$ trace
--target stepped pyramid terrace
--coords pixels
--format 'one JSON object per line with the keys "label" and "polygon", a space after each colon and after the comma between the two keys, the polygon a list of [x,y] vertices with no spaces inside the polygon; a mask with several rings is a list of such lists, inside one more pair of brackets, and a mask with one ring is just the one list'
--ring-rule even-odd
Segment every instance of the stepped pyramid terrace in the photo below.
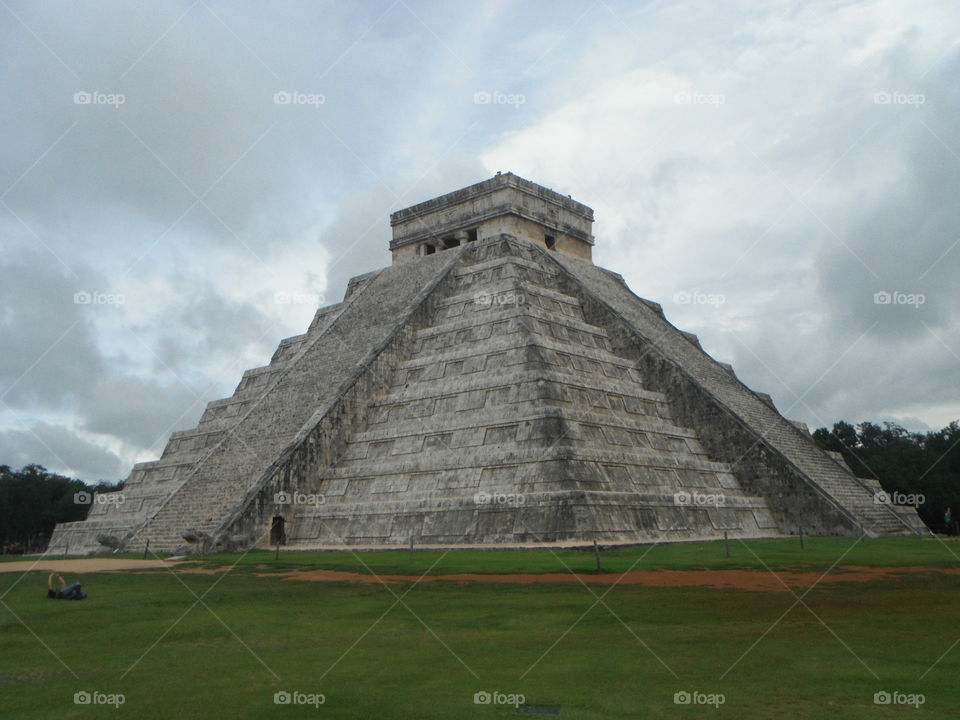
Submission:
{"label": "stepped pyramid terrace", "polygon": [[840,458],[818,449],[805,426],[782,417],[769,396],[746,387],[730,367],[711,358],[692,335],[670,325],[658,304],[635,295],[618,274],[593,265],[592,209],[514,174],[506,173],[391,214],[393,266],[352,278],[342,302],[318,310],[306,333],[282,340],[268,365],[245,372],[232,396],[209,404],[195,429],[173,433],[160,459],[135,465],[122,491],[124,502],[94,503],[85,521],[57,525],[48,553],[128,551],[180,552],[203,547],[239,548],[280,544],[290,547],[522,546],[635,543],[777,536],[796,533],[876,536],[925,532],[914,509],[877,501],[877,481],[856,477]]}

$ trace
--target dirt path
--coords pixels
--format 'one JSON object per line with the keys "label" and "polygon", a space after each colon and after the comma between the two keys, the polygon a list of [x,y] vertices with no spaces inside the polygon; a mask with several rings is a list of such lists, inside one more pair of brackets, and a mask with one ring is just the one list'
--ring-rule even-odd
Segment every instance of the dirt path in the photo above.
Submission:
{"label": "dirt path", "polygon": [[[672,570],[632,571],[625,574],[616,573],[575,575],[570,573],[520,574],[455,574],[423,577],[419,582],[473,582],[526,584],[543,583],[577,584],[582,583],[598,584],[641,585],[659,587],[681,587],[700,586],[774,592],[788,592],[788,586],[806,588],[816,583],[863,582],[893,578],[904,575],[933,573],[960,574],[960,568],[916,567],[851,567],[835,568],[828,576],[816,571],[800,572],[777,570],[775,574],[765,570]],[[319,570],[305,570],[280,573],[258,573],[258,576],[281,576],[288,580],[316,582],[332,581],[362,583],[407,583],[419,580],[417,576],[395,575],[375,575],[341,571]]]}
{"label": "dirt path", "polygon": [[[815,583],[866,582],[922,574],[960,574],[960,568],[918,566],[888,567],[847,566],[835,568],[825,577],[820,571],[775,570],[776,574],[765,570],[743,569],[709,570],[634,570],[627,573],[582,574],[576,575],[567,572],[534,574],[471,574],[467,573],[425,576],[388,574],[374,575],[356,572],[328,570],[293,570],[270,572],[268,565],[256,566],[256,577],[278,577],[292,581],[311,582],[389,583],[394,584],[417,582],[496,583],[527,584],[541,583],[564,584],[636,585],[656,587],[710,587],[772,592],[787,592],[788,588],[807,588]],[[182,561],[174,561],[109,558],[83,558],[79,559],[19,561],[0,563],[0,573],[36,571],[79,573],[119,571],[154,571],[175,567]],[[177,573],[216,574],[230,570],[227,566],[219,568],[187,567],[177,569]]]}
{"label": "dirt path", "polygon": [[168,562],[161,560],[147,560],[116,558],[80,558],[76,559],[66,559],[30,560],[6,562],[0,563],[0,573],[36,571],[50,571],[76,573],[84,573],[155,568],[166,568],[175,566],[180,561]]}

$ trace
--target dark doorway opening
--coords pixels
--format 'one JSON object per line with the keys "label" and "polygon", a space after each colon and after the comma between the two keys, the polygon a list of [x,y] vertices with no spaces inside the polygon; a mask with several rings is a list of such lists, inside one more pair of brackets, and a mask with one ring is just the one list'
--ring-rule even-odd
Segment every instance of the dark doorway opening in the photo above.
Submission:
{"label": "dark doorway opening", "polygon": [[285,519],[281,516],[275,516],[272,520],[270,535],[270,543],[274,546],[286,544],[285,527]]}
{"label": "dark doorway opening", "polygon": [[550,235],[545,235],[545,244],[547,248],[553,250],[556,246],[556,240],[554,236]]}

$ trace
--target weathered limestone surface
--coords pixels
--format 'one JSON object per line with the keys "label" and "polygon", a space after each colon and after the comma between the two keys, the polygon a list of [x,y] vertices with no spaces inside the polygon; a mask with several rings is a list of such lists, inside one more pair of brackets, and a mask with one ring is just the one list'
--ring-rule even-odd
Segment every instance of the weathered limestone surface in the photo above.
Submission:
{"label": "weathered limestone surface", "polygon": [[[730,468],[706,455],[694,431],[676,424],[663,394],[648,391],[631,360],[612,354],[605,330],[584,321],[578,300],[558,290],[561,271],[529,243],[505,235],[461,250],[454,273],[437,290],[432,312],[415,327],[400,362],[382,377],[381,390],[368,400],[367,422],[348,429],[342,454],[337,459],[300,457],[251,499],[247,512],[225,531],[231,535],[265,535],[272,517],[283,516],[287,542],[303,546],[340,545],[470,544],[625,541],[713,537],[725,530],[736,536],[772,535],[778,532],[763,498],[741,492]],[[324,500],[285,506],[274,501],[280,493]]]}
{"label": "weathered limestone surface", "polygon": [[729,367],[715,361],[666,320],[658,305],[636,297],[618,276],[593,265],[559,255],[549,257],[567,270],[570,285],[577,288],[587,316],[611,323],[619,351],[638,357],[638,366],[650,387],[666,393],[681,422],[697,427],[705,447],[714,457],[730,462],[741,486],[766,498],[781,530],[788,532],[804,527],[807,532],[888,534],[921,532],[926,528],[914,510],[875,503],[875,492],[881,489],[875,481],[858,478],[817,447],[810,436],[777,412],[768,396],[753,392],[739,381]]}
{"label": "weathered limestone surface", "polygon": [[[95,503],[86,521],[57,526],[49,551],[82,554],[105,550],[96,537],[115,536],[124,550],[180,551],[187,536],[228,548],[280,542],[299,547],[500,544],[672,541],[722,536],[756,537],[798,532],[881,535],[924,531],[915,510],[876,504],[877,482],[856,478],[847,466],[817,448],[808,432],[781,416],[768,396],[743,386],[730,367],[707,356],[695,336],[672,327],[657,304],[633,295],[619,276],[589,263],[589,223],[547,245],[543,235],[593,218],[589,209],[512,175],[459,191],[469,206],[457,209],[456,192],[393,216],[410,224],[395,252],[427,241],[413,227],[424,218],[432,232],[443,231],[442,216],[461,224],[485,213],[486,230],[505,222],[522,235],[479,236],[430,255],[411,255],[389,268],[353,278],[343,302],[318,311],[306,334],[282,340],[269,365],[245,372],[232,397],[210,403],[196,429],[173,434],[160,460],[135,466],[118,502]],[[528,205],[522,218],[513,209],[518,184]],[[539,226],[536,219],[561,210],[574,215]]]}

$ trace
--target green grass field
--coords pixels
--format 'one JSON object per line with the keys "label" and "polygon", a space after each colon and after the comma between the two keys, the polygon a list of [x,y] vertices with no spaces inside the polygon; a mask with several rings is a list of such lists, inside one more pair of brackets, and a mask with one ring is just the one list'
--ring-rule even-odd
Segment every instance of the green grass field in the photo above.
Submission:
{"label": "green grass field", "polygon": [[[595,563],[591,552],[541,551],[438,552],[290,553],[255,552],[207,557],[195,567],[233,567],[225,574],[150,572],[95,573],[78,576],[91,596],[81,603],[45,599],[46,573],[0,575],[0,716],[15,718],[89,717],[184,718],[330,717],[335,718],[493,718],[519,715],[512,705],[474,704],[475,692],[523,695],[527,705],[560,706],[560,718],[955,718],[960,716],[960,643],[960,581],[960,575],[928,571],[868,582],[821,583],[798,602],[792,593],[692,587],[430,582],[385,585],[289,581],[278,571],[323,569],[395,574],[506,573],[591,572]],[[843,555],[840,565],[959,567],[960,544],[929,539],[862,540],[809,538],[802,552],[796,539],[731,543],[731,557],[726,559],[722,543],[626,548],[602,554],[602,570],[736,568],[825,571]],[[882,691],[924,695],[923,706],[874,704],[874,694]],[[124,695],[121,707],[74,704],[78,691]],[[273,696],[282,691],[324,695],[323,705],[276,705]],[[723,695],[723,705],[677,705],[673,695],[681,691]]]}

